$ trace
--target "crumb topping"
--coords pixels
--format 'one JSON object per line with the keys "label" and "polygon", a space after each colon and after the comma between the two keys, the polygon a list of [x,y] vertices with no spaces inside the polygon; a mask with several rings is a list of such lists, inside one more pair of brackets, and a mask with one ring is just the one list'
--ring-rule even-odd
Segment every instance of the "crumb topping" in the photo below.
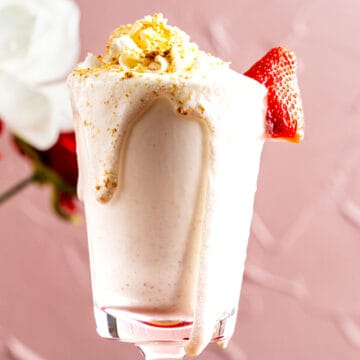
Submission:
{"label": "crumb topping", "polygon": [[199,52],[198,46],[191,42],[188,35],[176,27],[167,25],[167,21],[162,14],[155,14],[152,16],[147,16],[131,25],[120,26],[111,33],[109,40],[106,46],[106,54],[94,56],[96,55],[89,54],[87,58],[77,71],[80,72],[87,72],[90,70],[103,69],[115,71],[120,71],[125,73],[125,78],[134,77],[133,72],[141,73],[146,72],[168,73],[185,72],[191,71]]}

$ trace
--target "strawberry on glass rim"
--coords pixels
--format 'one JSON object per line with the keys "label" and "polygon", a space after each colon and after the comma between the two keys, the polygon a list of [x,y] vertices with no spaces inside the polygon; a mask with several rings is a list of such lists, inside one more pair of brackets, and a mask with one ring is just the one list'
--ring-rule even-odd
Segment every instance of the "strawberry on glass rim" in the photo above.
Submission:
{"label": "strawberry on glass rim", "polygon": [[304,118],[302,104],[296,74],[296,56],[292,51],[282,47],[277,47],[272,49],[249,69],[243,74],[263,84],[268,89],[267,102],[267,108],[265,124],[266,137],[271,138],[277,138],[293,142],[299,142],[303,139],[304,133]]}

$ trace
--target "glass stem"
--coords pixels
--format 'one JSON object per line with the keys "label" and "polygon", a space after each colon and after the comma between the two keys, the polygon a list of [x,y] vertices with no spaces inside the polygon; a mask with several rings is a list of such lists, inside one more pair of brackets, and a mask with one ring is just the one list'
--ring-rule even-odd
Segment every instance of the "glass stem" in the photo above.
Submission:
{"label": "glass stem", "polygon": [[137,344],[144,356],[146,360],[180,360],[184,358],[185,354],[184,347],[184,343],[182,342],[176,343],[178,342],[152,342],[148,343]]}

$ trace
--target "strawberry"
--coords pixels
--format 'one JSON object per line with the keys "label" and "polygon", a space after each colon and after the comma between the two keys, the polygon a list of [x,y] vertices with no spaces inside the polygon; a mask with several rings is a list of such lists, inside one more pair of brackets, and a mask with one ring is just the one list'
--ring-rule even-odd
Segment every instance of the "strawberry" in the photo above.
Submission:
{"label": "strawberry", "polygon": [[268,90],[266,121],[265,125],[266,131],[266,136],[273,138],[280,138],[294,142],[300,142],[304,135],[303,130],[304,122],[302,105],[296,75],[296,55],[291,51],[282,47],[277,47],[272,49],[261,59],[243,74],[254,79],[266,86]]}

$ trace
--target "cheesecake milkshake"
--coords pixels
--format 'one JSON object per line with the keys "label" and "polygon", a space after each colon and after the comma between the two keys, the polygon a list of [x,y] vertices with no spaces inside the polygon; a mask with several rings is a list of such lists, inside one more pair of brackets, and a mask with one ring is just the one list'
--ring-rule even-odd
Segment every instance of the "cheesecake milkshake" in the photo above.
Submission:
{"label": "cheesecake milkshake", "polygon": [[[157,14],[117,29],[111,34],[105,55],[97,56],[90,54],[68,78],[74,113],[80,175],[77,191],[85,206],[94,302],[98,321],[106,313],[107,331],[98,328],[101,335],[136,342],[140,347],[152,341],[173,342],[189,355],[198,355],[210,341],[227,341],[232,334],[239,298],[260,158],[263,144],[267,89],[256,81],[231,70],[228,63],[203,52],[178,28],[169,26],[161,15]],[[133,339],[117,323],[125,318],[135,326],[142,326],[147,329]],[[147,335],[153,331],[162,331],[159,340]],[[227,330],[218,328],[220,323],[225,325],[228,318]],[[173,332],[167,338],[166,330]]]}

